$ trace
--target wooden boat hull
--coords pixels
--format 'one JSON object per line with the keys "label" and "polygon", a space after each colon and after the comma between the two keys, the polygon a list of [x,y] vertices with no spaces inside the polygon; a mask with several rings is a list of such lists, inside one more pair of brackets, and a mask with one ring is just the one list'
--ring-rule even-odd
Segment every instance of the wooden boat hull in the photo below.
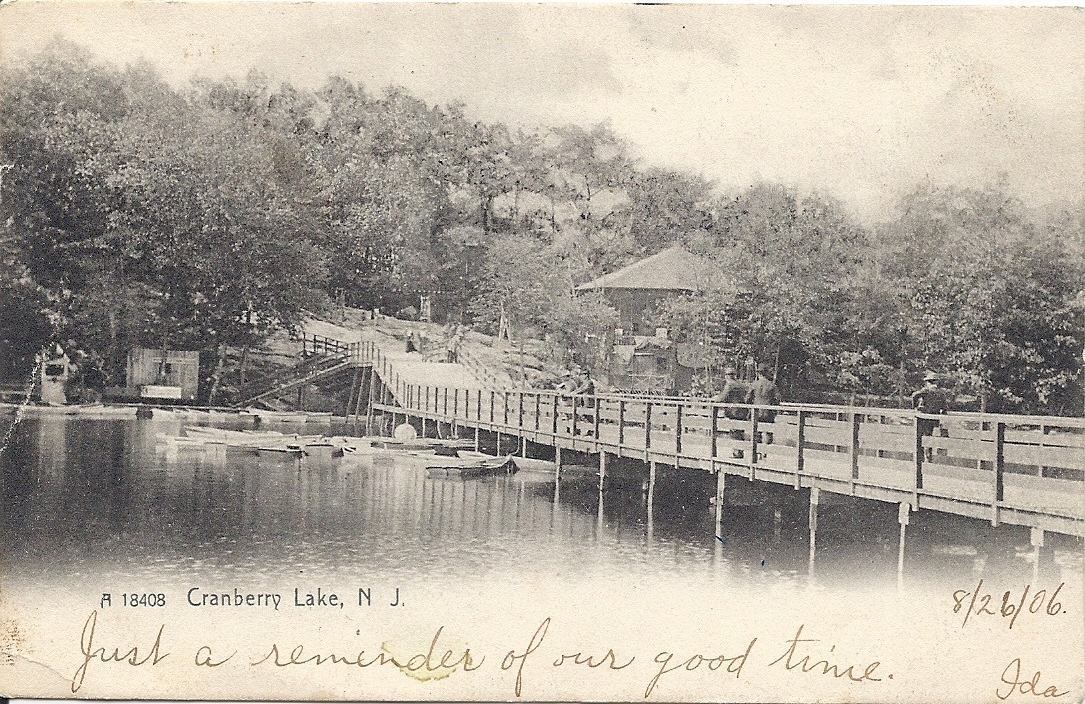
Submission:
{"label": "wooden boat hull", "polygon": [[459,464],[444,464],[427,466],[427,475],[434,478],[444,478],[448,477],[466,479],[488,476],[509,475],[514,474],[518,469],[512,456],[508,456],[485,460],[480,460]]}
{"label": "wooden boat hull", "polygon": [[452,456],[450,451],[473,447],[468,441],[460,440],[420,439],[409,441],[400,441],[388,439],[379,439],[372,441],[372,447],[380,449],[416,451],[433,451],[445,455]]}

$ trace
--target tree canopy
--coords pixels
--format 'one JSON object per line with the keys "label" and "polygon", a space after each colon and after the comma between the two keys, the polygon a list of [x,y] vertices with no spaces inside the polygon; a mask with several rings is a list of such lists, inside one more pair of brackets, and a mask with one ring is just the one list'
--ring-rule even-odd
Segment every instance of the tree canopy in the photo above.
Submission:
{"label": "tree canopy", "polygon": [[181,90],[165,83],[151,66],[112,67],[62,40],[25,64],[4,66],[0,82],[0,335],[5,347],[3,376],[25,373],[36,350],[60,342],[99,386],[120,383],[124,351],[135,345],[201,350],[204,399],[213,394],[227,348],[251,349],[341,294],[352,305],[398,310],[434,293],[440,315],[495,329],[502,311],[516,335],[534,329],[575,348],[613,324],[614,311],[598,298],[573,295],[576,285],[678,242],[721,263],[730,279],[697,295],[672,299],[655,314],[680,339],[706,344],[717,364],[754,359],[771,363],[786,396],[799,400],[824,392],[901,393],[931,368],[995,410],[1081,412],[1081,354],[1085,312],[1081,207],[1033,212],[1004,189],[920,186],[901,199],[893,219],[865,228],[832,198],[766,182],[727,194],[699,175],[640,163],[633,148],[607,124],[554,126],[528,130],[470,119],[467,105],[431,105],[397,87],[378,92],[336,76],[314,91],[275,86],[255,70],[242,79],[197,80]]}

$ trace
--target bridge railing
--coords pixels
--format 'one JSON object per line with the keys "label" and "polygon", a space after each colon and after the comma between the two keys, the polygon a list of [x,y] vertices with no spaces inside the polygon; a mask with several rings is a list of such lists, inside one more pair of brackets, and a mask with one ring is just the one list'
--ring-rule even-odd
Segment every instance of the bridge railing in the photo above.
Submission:
{"label": "bridge railing", "polygon": [[969,413],[930,415],[901,410],[789,404],[776,406],[728,405],[703,399],[633,397],[613,395],[584,396],[552,391],[456,389],[406,384],[400,401],[405,409],[449,421],[469,421],[506,432],[588,446],[597,445],[665,461],[707,467],[712,462],[793,477],[797,485],[802,475],[832,479],[852,487],[876,486],[991,505],[994,515],[1002,508],[1050,512],[1076,518],[1085,517],[1085,419]]}
{"label": "bridge railing", "polygon": [[1085,418],[965,413],[930,415],[899,409],[798,404],[769,406],[721,404],[707,399],[610,394],[576,395],[559,391],[459,389],[413,384],[400,379],[388,357],[372,342],[360,342],[351,348],[353,356],[373,364],[401,409],[451,422],[465,422],[558,445],[613,451],[691,466],[727,465],[740,472],[771,474],[799,484],[803,476],[832,480],[856,494],[873,487],[938,498],[988,505],[995,523],[1003,509],[1045,513],[1080,521],[1085,518]]}

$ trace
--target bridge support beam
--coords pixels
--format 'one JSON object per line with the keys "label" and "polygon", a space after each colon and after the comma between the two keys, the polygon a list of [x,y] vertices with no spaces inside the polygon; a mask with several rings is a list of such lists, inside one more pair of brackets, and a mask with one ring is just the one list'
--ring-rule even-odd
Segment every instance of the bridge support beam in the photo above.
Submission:
{"label": "bridge support beam", "polygon": [[598,497],[598,506],[597,523],[598,529],[601,533],[604,523],[604,485],[606,473],[607,457],[607,452],[600,452],[599,459],[599,474]]}
{"label": "bridge support beam", "polygon": [[899,533],[898,548],[897,575],[897,582],[898,590],[903,589],[904,571],[904,564],[906,537],[906,527],[909,522],[909,516],[911,508],[910,504],[906,502],[899,503],[898,512]]}
{"label": "bridge support beam", "polygon": [[480,449],[480,431],[478,427],[474,427],[474,451],[477,453]]}
{"label": "bridge support beam", "polygon": [[560,482],[562,463],[562,448],[559,446],[555,446],[555,482]]}
{"label": "bridge support beam", "polygon": [[[380,381],[374,368],[370,367],[367,374],[363,373],[363,378],[368,376],[368,391],[366,405],[366,416],[365,435],[372,435],[372,430],[376,387]],[[356,413],[356,421],[358,414]]]}
{"label": "bridge support beam", "polygon": [[495,456],[501,456],[501,443],[502,435],[499,429],[496,433],[496,447]]}
{"label": "bridge support beam", "polygon": [[808,518],[809,526],[809,550],[808,573],[811,578],[814,574],[815,568],[816,544],[816,537],[818,517],[819,489],[813,486],[810,490],[810,498]]}
{"label": "bridge support beam", "polygon": [[526,458],[527,456],[527,449],[528,441],[526,436],[522,436],[520,439],[521,443],[520,454],[521,457]]}
{"label": "bridge support beam", "polygon": [[649,462],[649,475],[648,479],[646,501],[648,513],[649,517],[653,515],[655,485],[657,477],[657,462],[653,460]]}
{"label": "bridge support beam", "polygon": [[722,467],[716,467],[716,485],[715,508],[715,534],[720,537],[723,510],[724,495],[726,482],[726,474]]}

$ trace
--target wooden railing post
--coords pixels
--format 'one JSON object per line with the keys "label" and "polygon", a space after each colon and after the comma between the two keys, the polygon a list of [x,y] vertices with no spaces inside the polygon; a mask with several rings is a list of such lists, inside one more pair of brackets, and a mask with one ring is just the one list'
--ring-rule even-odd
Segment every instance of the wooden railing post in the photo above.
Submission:
{"label": "wooden railing post", "polygon": [[571,433],[574,438],[579,434],[577,432],[578,428],[578,395],[572,395],[572,420]]}
{"label": "wooden railing post", "polygon": [[682,416],[683,406],[681,402],[677,402],[675,408],[675,452],[676,456],[681,454],[682,450],[682,435],[683,429]]}
{"label": "wooden railing post", "polygon": [[[917,491],[923,488],[923,473],[924,454],[922,424],[921,420],[917,415],[915,419],[915,469],[914,488]],[[913,504],[918,507],[918,503]]]}
{"label": "wooden railing post", "polygon": [[553,396],[552,417],[552,431],[556,438],[558,431],[559,395],[556,391]]}
{"label": "wooden railing post", "polygon": [[518,391],[518,420],[517,427],[523,430],[524,412],[524,392],[522,391]]}
{"label": "wooden railing post", "polygon": [[797,489],[801,487],[800,477],[805,469],[805,455],[804,451],[807,411],[803,410],[798,410],[797,446],[796,471],[794,487]]}
{"label": "wooden railing post", "polygon": [[850,456],[851,468],[849,486],[850,492],[854,494],[855,481],[859,478],[860,424],[861,415],[853,410],[851,414],[851,429]]}
{"label": "wooden railing post", "polygon": [[535,430],[537,433],[540,429],[541,417],[541,394],[534,392],[535,400]]}
{"label": "wooden railing post", "polygon": [[489,422],[492,424],[494,421],[495,399],[496,394],[494,390],[490,390],[490,409]]}
{"label": "wooden railing post", "polygon": [[1000,421],[995,424],[995,451],[993,467],[993,482],[992,515],[991,520],[992,526],[998,526],[1000,521],[1000,504],[1004,498],[1004,469],[1005,465],[1004,452],[1006,422]]}
{"label": "wooden railing post", "polygon": [[600,418],[601,402],[598,396],[593,396],[592,400],[594,412],[594,420],[593,437],[597,443],[599,440]]}
{"label": "wooden railing post", "polygon": [[623,445],[625,440],[625,419],[626,401],[622,398],[619,402],[618,425],[618,442],[619,446]]}
{"label": "wooden railing post", "polygon": [[651,413],[652,405],[650,402],[646,402],[645,407],[645,449],[647,453],[651,446]]}
{"label": "wooden railing post", "polygon": [[750,410],[750,448],[749,446],[750,455],[749,459],[750,463],[750,479],[754,479],[754,468],[757,463],[758,457],[758,448],[759,444],[757,439],[759,418],[758,420],[758,408],[752,407]]}

